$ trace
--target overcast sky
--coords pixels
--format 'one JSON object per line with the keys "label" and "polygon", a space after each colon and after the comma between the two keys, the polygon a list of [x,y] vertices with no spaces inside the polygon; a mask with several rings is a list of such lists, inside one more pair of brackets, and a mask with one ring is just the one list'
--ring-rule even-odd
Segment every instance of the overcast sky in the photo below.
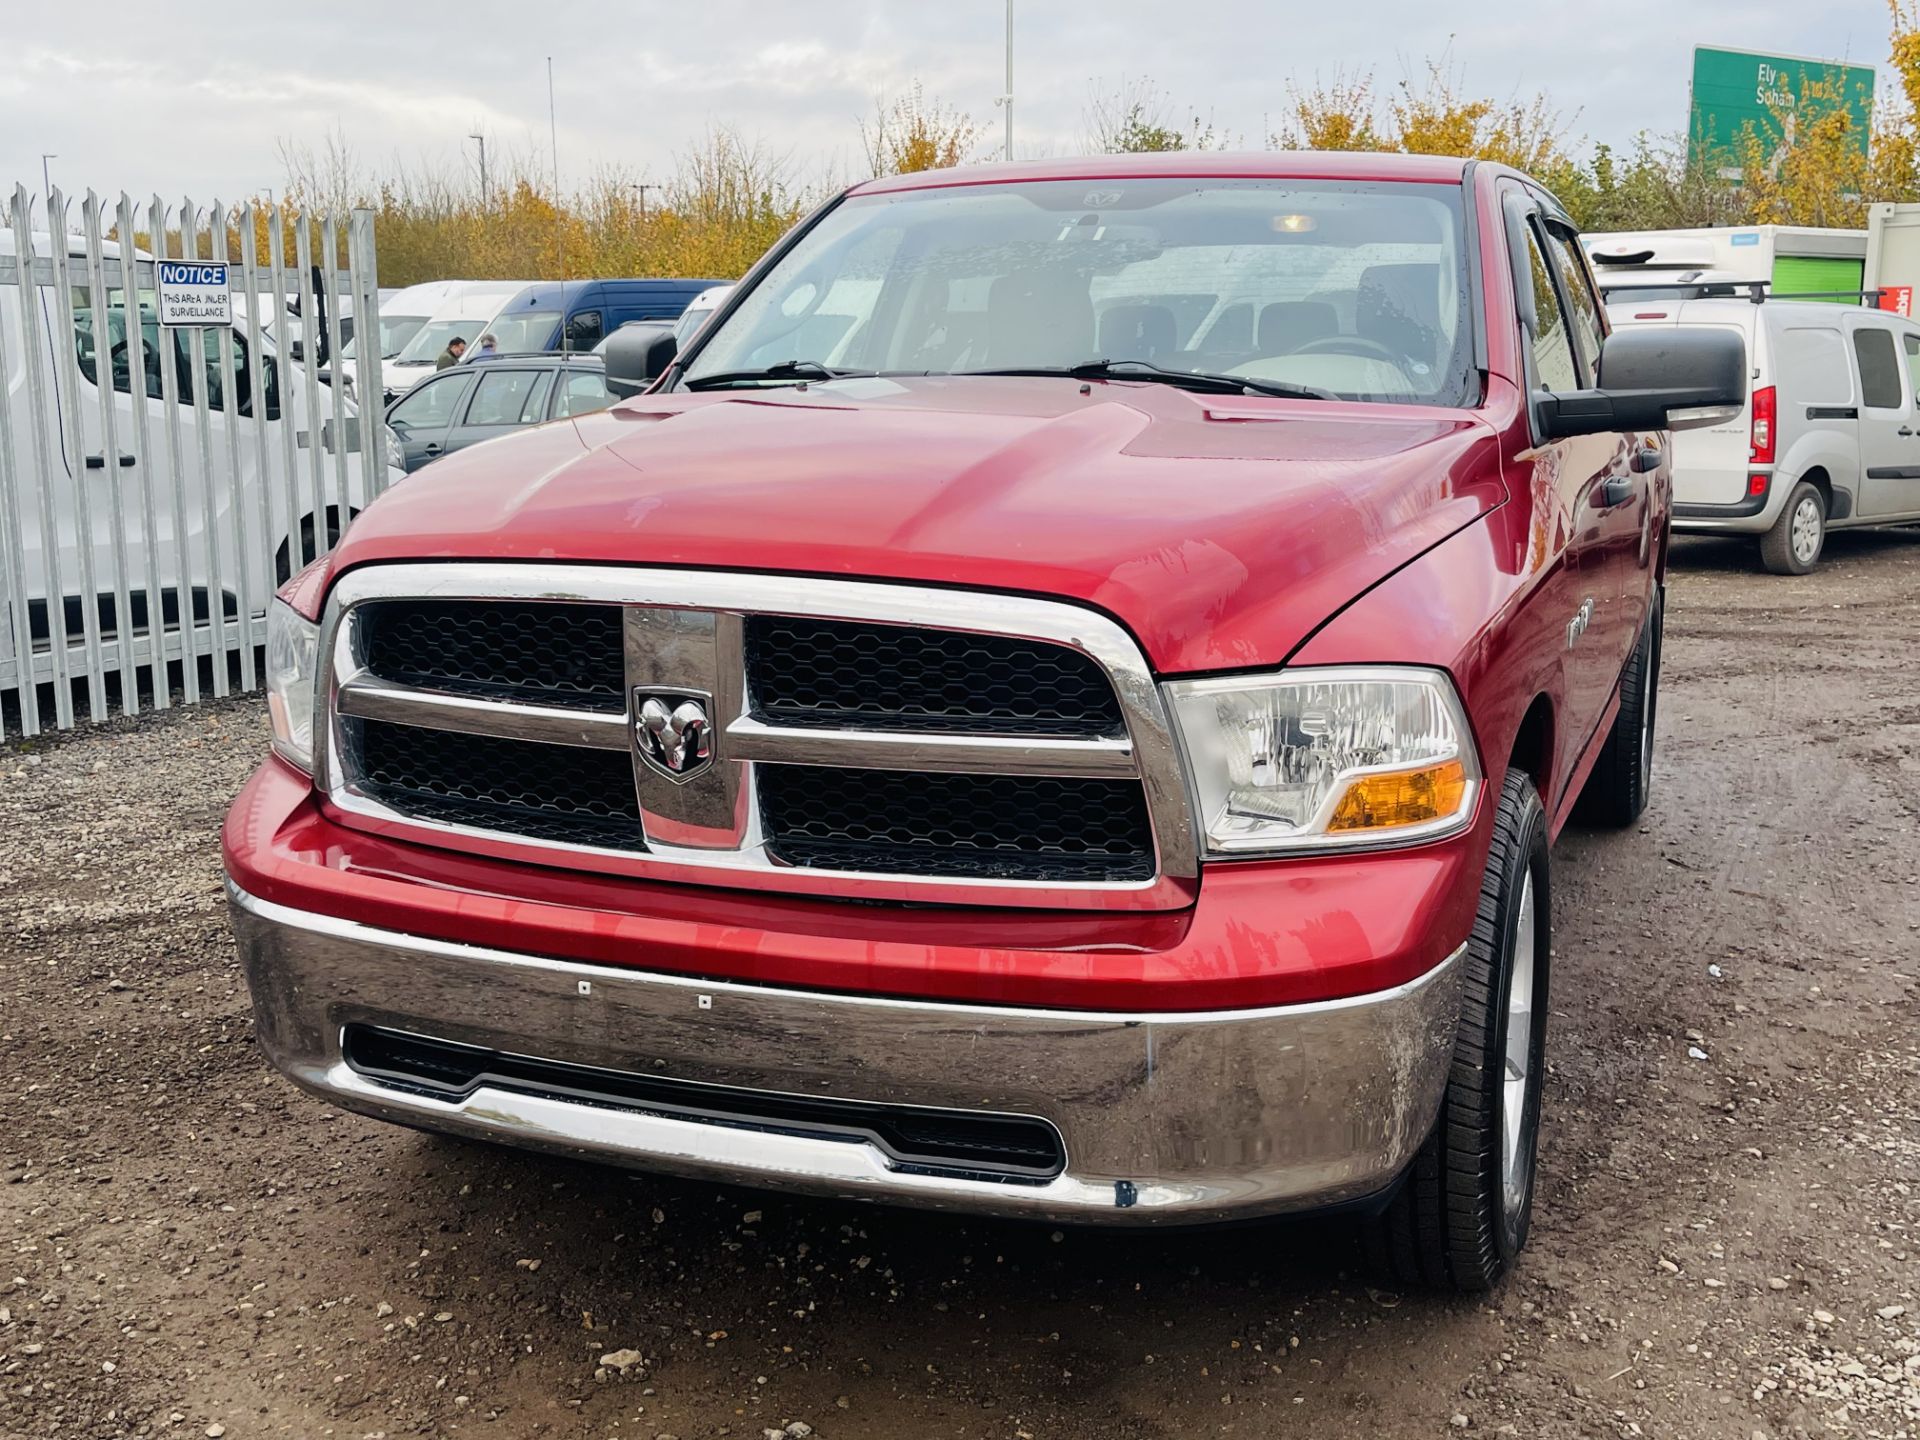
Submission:
{"label": "overcast sky", "polygon": [[[396,164],[472,174],[471,132],[485,131],[495,152],[547,153],[546,55],[553,56],[561,177],[571,185],[604,164],[655,180],[671,171],[674,155],[712,123],[725,123],[790,159],[797,179],[856,175],[862,164],[857,123],[879,90],[899,90],[915,77],[944,102],[970,112],[998,147],[1003,56],[1003,0],[810,0],[686,0],[673,4],[332,1],[304,5],[71,0],[26,8],[11,28],[14,59],[0,78],[0,182],[38,184],[44,150],[58,185],[232,200],[285,183],[280,142],[317,147],[337,131],[369,172]],[[1502,97],[1544,90],[1580,137],[1623,142],[1643,128],[1671,132],[1684,128],[1691,49],[1698,43],[1885,65],[1888,24],[1883,0],[1609,0],[1605,2],[1485,0],[1465,8],[1422,0],[1300,4],[1292,0],[1098,0],[1015,0],[1016,154],[1066,153],[1082,148],[1088,90],[1142,77],[1252,148],[1284,120],[1289,83],[1369,70],[1382,90],[1449,49],[1470,90]]]}

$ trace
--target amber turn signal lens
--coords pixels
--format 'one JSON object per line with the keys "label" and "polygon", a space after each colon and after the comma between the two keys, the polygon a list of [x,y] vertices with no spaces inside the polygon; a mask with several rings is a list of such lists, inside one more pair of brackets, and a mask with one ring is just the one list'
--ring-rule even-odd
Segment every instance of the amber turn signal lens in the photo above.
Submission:
{"label": "amber turn signal lens", "polygon": [[1418,769],[1360,776],[1351,782],[1335,808],[1327,827],[1329,832],[1372,830],[1409,826],[1454,815],[1458,811],[1467,783],[1465,768],[1460,759]]}

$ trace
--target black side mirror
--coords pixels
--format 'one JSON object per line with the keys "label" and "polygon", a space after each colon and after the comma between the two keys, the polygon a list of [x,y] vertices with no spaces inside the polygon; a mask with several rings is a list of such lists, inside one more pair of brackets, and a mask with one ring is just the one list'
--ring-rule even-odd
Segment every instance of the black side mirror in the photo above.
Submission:
{"label": "black side mirror", "polygon": [[625,398],[641,393],[665,372],[677,355],[677,344],[671,324],[644,322],[624,325],[607,338],[603,352],[609,389],[616,395]]}
{"label": "black side mirror", "polygon": [[1747,400],[1747,369],[1744,340],[1735,330],[1697,326],[1630,326],[1608,335],[1600,353],[1596,389],[1557,394],[1542,393],[1535,395],[1536,430],[1546,440],[1604,432],[1692,429],[1722,424],[1738,415]]}

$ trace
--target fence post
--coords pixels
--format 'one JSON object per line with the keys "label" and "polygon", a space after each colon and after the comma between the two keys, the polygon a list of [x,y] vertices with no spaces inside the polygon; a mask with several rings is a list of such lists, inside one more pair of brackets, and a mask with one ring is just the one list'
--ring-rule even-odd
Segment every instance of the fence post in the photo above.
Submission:
{"label": "fence post", "polygon": [[[171,697],[166,649],[166,625],[159,553],[160,545],[155,498],[157,469],[147,430],[148,392],[145,327],[140,308],[140,263],[136,257],[134,214],[130,199],[123,190],[118,201],[116,230],[121,274],[122,315],[129,356],[129,398],[132,417],[131,440],[141,504],[140,515],[144,555],[148,650],[154,709],[169,709]],[[160,334],[156,323],[155,350],[165,337]],[[164,368],[160,355],[154,355],[155,369]]]}
{"label": "fence post", "polygon": [[[183,455],[180,427],[179,359],[183,352],[176,332],[158,328],[157,340],[164,348],[161,376],[161,400],[169,461],[170,495],[175,571],[176,620],[180,628],[184,696],[190,704],[200,700],[198,631],[193,614],[192,554],[188,536],[187,472]],[[167,208],[156,193],[150,201],[150,240],[157,263],[168,258]]]}
{"label": "fence post", "polygon": [[[0,326],[0,541],[7,584],[5,596],[15,659],[15,672],[23,736],[36,736],[41,729],[33,646],[30,601],[25,572],[24,519],[15,456],[11,406],[4,401],[12,392],[6,349],[4,326]],[[24,308],[32,292],[32,277],[16,256],[15,282]]]}
{"label": "fence post", "polygon": [[[57,534],[57,511],[54,472],[61,464],[49,439],[46,377],[38,358],[47,352],[42,339],[42,316],[34,273],[35,252],[32,228],[32,202],[24,185],[15,186],[12,209],[16,261],[22,287],[22,365],[26,376],[32,420],[33,457],[42,525]],[[64,578],[57,542],[43,545],[51,670],[54,688],[55,727],[70,728],[73,722],[69,643],[64,604]]]}
{"label": "fence post", "polygon": [[[356,394],[358,402],[363,498],[369,504],[385,489],[387,461],[384,452],[384,392],[380,335],[377,257],[374,242],[374,214],[370,208],[354,208],[349,219],[348,248],[350,279],[354,293],[356,335],[362,337],[356,344]],[[342,367],[336,366],[337,381]]]}

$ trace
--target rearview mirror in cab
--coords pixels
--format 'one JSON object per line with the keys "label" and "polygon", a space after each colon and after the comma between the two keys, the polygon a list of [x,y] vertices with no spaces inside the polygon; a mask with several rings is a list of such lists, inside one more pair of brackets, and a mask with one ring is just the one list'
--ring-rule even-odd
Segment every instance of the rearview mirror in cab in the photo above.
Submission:
{"label": "rearview mirror in cab", "polygon": [[1679,430],[1714,426],[1736,417],[1745,405],[1747,389],[1745,348],[1741,336],[1727,329],[1649,327],[1618,330],[1607,336],[1600,349],[1596,389],[1557,393],[1534,393],[1535,430],[1545,441],[1611,431]]}

